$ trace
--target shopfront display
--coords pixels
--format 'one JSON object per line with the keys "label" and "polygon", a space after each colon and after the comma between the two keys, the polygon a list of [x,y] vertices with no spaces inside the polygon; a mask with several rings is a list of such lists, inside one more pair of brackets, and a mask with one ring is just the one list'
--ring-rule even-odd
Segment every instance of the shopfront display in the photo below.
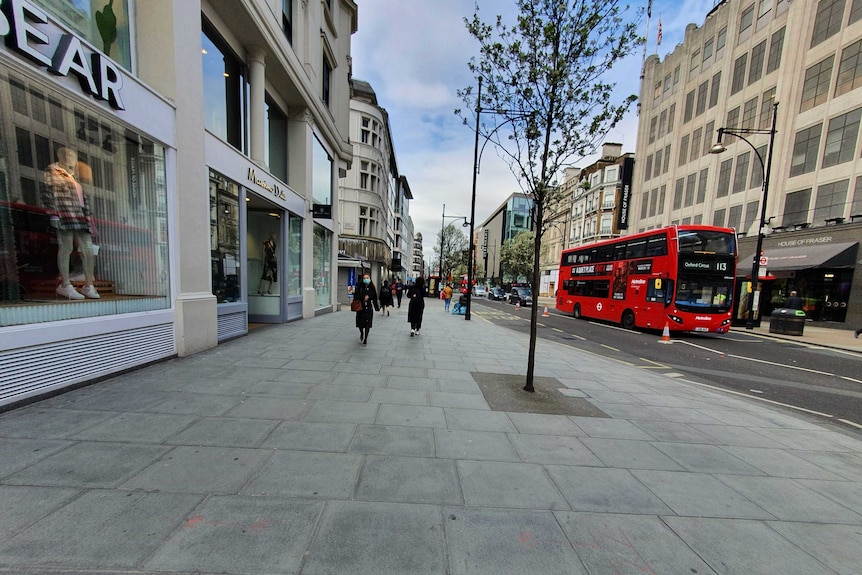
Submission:
{"label": "shopfront display", "polygon": [[0,224],[0,326],[6,326],[164,309],[169,308],[168,224],[165,147],[139,132],[123,125],[98,108],[86,105],[27,73],[7,68],[0,71]]}

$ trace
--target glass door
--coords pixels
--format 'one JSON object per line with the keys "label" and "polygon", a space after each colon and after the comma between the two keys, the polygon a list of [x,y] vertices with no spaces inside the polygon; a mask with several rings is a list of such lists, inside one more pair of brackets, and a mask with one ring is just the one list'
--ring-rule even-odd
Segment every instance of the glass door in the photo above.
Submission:
{"label": "glass door", "polygon": [[248,275],[247,292],[249,322],[264,323],[280,323],[285,322],[282,290],[284,269],[283,265],[285,252],[283,243],[282,225],[284,212],[249,208],[247,215],[247,227],[246,242]]}

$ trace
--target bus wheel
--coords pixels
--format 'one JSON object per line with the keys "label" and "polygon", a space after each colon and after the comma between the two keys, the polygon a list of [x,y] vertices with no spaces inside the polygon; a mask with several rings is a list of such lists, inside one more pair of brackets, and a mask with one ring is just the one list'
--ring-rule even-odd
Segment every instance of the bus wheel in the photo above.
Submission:
{"label": "bus wheel", "polygon": [[625,329],[629,330],[634,329],[635,325],[635,316],[633,310],[625,310],[622,315],[620,325]]}
{"label": "bus wheel", "polygon": [[581,309],[579,304],[575,304],[573,312],[573,317],[577,319],[581,319],[582,318]]}

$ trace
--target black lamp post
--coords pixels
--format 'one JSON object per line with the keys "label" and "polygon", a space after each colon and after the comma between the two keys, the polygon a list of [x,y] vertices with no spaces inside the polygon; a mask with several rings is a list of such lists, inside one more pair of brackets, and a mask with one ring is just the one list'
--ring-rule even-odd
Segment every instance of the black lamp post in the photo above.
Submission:
{"label": "black lamp post", "polygon": [[445,216],[445,204],[443,204],[443,211],[441,228],[440,249],[440,254],[439,271],[441,284],[444,280],[443,259],[444,247],[445,219],[464,220],[463,228],[469,225],[465,216]]}
{"label": "black lamp post", "polygon": [[[722,142],[722,138],[725,134],[734,136],[746,142],[754,151],[760,163],[763,173],[760,220],[755,251],[752,262],[751,281],[751,294],[748,300],[748,308],[745,329],[754,329],[754,299],[757,295],[759,276],[760,258],[762,250],[763,240],[767,231],[768,223],[766,215],[769,182],[771,170],[777,116],[778,102],[773,102],[771,129],[719,128],[717,143],[712,146],[710,153],[717,154],[723,153],[727,149]],[[770,135],[766,162],[753,144],[742,135],[765,134]]]}

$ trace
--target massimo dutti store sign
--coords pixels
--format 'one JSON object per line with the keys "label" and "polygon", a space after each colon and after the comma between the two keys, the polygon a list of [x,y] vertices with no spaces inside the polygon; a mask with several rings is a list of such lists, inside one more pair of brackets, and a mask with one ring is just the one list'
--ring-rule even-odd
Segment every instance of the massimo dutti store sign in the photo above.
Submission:
{"label": "massimo dutti store sign", "polygon": [[79,82],[82,92],[96,99],[108,102],[113,109],[121,110],[125,109],[120,93],[123,85],[123,77],[119,67],[104,54],[86,46],[81,39],[73,34],[62,32],[49,22],[48,15],[40,8],[25,0],[0,0],[0,36],[4,36],[6,45],[31,62],[42,67],[52,74],[63,77],[74,76]]}

